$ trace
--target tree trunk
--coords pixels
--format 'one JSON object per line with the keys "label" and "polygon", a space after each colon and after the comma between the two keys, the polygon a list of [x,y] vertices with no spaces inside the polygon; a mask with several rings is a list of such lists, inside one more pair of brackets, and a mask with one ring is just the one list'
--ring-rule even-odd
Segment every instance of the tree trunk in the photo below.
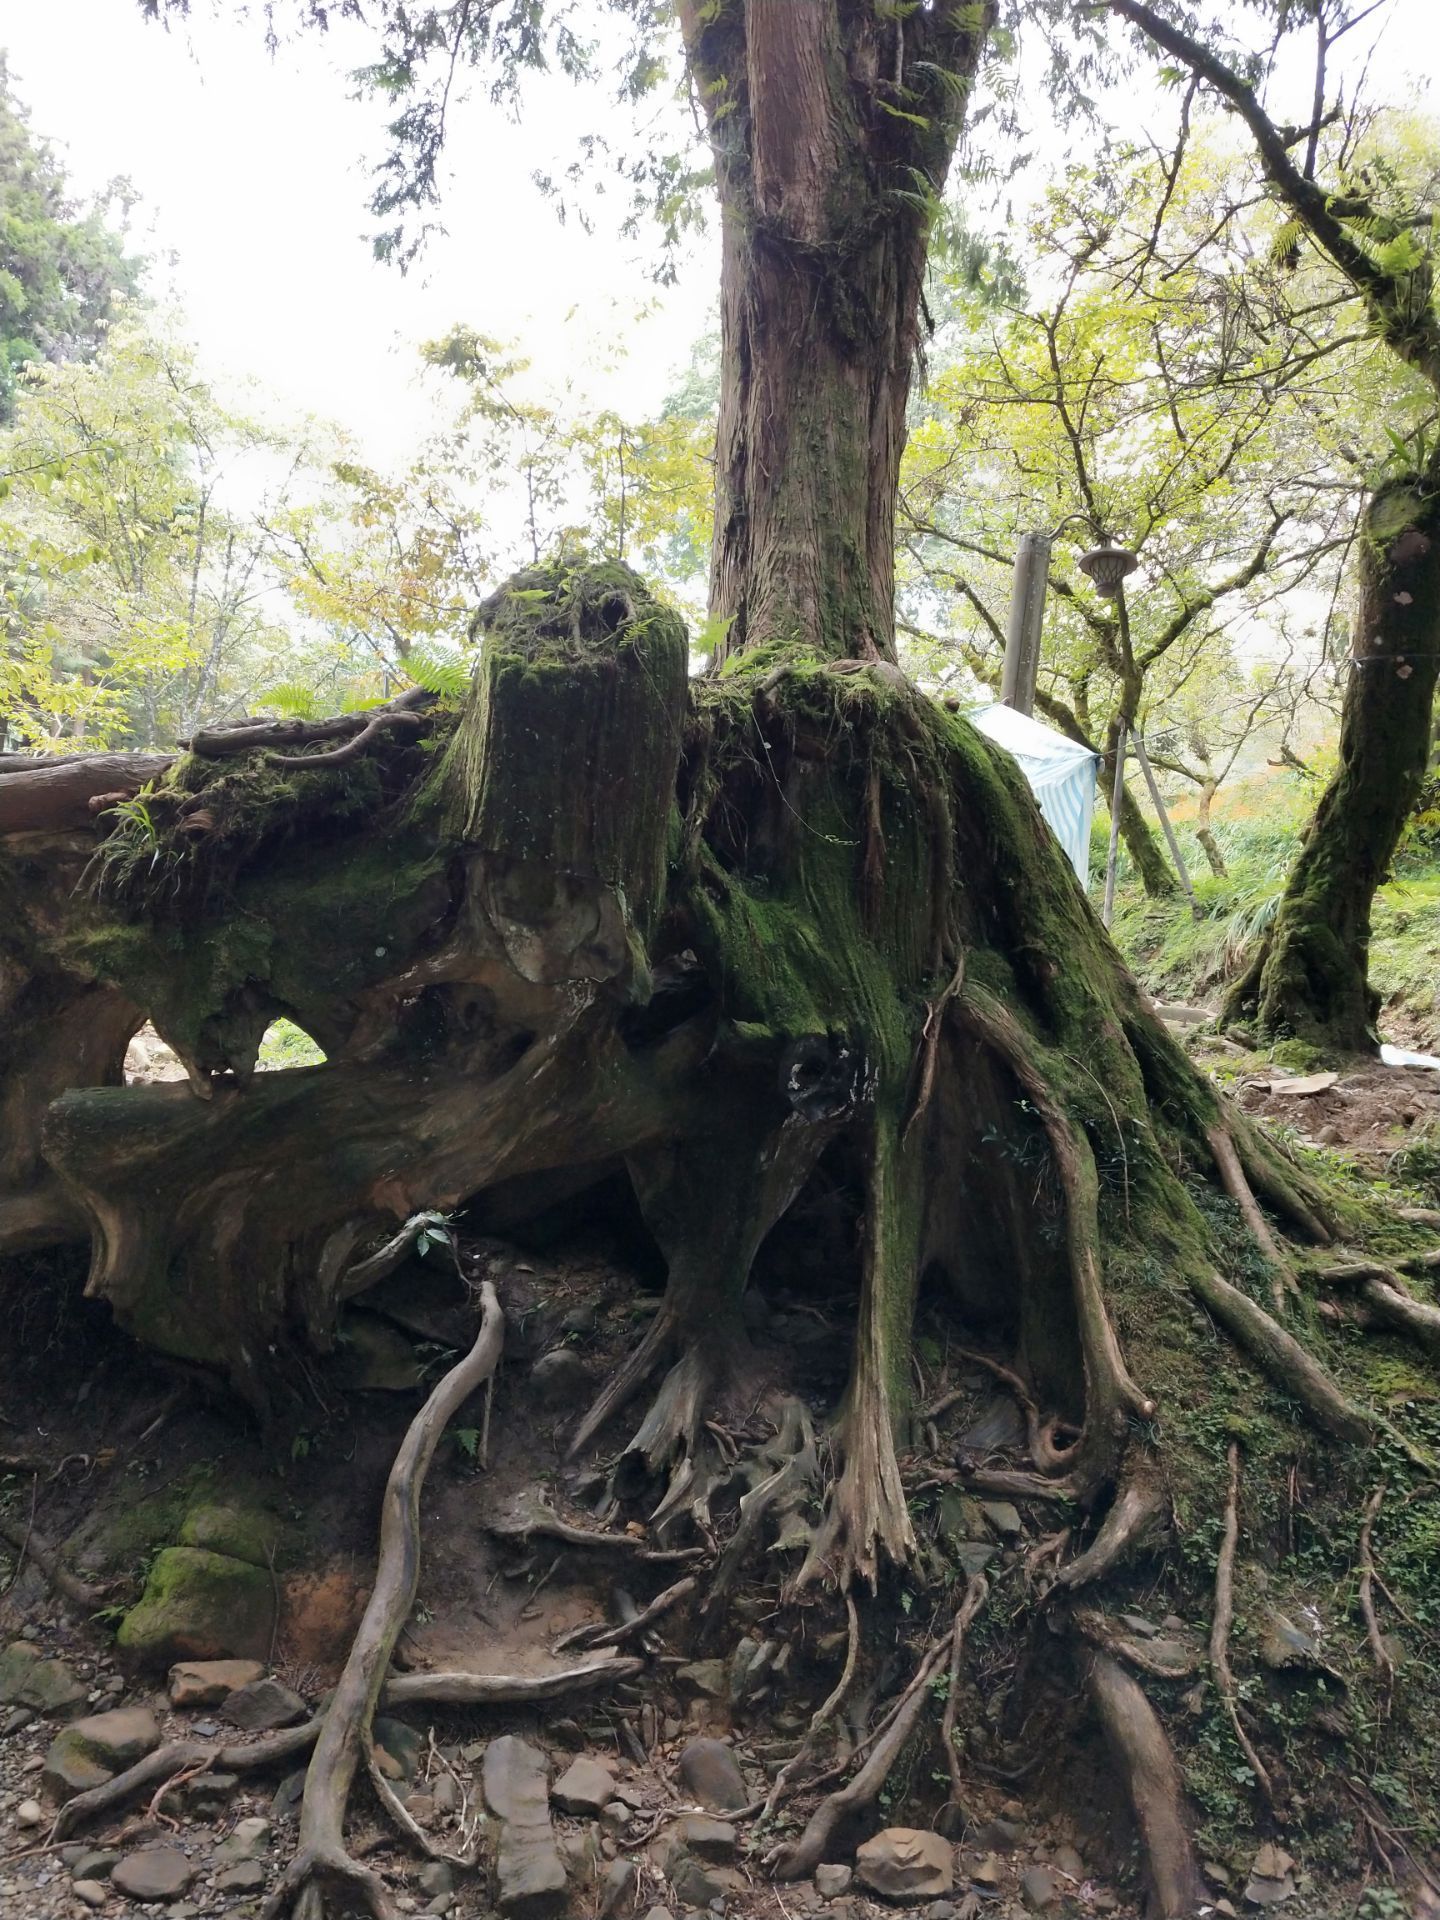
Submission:
{"label": "tree trunk", "polygon": [[1197,815],[1196,836],[1214,876],[1222,879],[1228,877],[1228,869],[1211,823],[1212,807],[1219,783],[1208,776],[1201,784]]}
{"label": "tree trunk", "polygon": [[1434,698],[1440,664],[1440,473],[1387,485],[1369,502],[1359,549],[1359,604],[1341,724],[1339,764],[1318,805],[1288,879],[1273,927],[1226,1005],[1230,1018],[1254,1018],[1264,1036],[1292,1036],[1332,1051],[1375,1051],[1378,1002],[1367,977],[1372,906],[1422,785],[1430,749]]}
{"label": "tree trunk", "polygon": [[687,55],[709,118],[722,211],[722,361],[711,615],[728,623],[716,657],[777,641],[826,658],[894,658],[894,517],[932,208],[945,182],[968,88],[988,30],[990,8],[946,0],[927,10],[838,8],[834,0],[681,1]]}

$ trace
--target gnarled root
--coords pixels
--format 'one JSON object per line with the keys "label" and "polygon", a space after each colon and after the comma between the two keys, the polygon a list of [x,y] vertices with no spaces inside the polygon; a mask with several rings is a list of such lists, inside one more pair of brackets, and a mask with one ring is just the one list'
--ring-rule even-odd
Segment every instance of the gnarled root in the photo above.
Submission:
{"label": "gnarled root", "polygon": [[1413,1298],[1399,1273],[1390,1268],[1372,1262],[1357,1262],[1322,1269],[1316,1277],[1333,1284],[1353,1287],[1357,1297],[1382,1325],[1411,1337],[1434,1353],[1440,1354],[1440,1309]]}
{"label": "gnarled root", "polygon": [[809,1537],[809,1526],[799,1518],[799,1507],[818,1476],[819,1466],[810,1414],[802,1402],[792,1398],[785,1402],[777,1435],[757,1455],[756,1468],[767,1469],[738,1503],[738,1522],[714,1570],[703,1609],[706,1622],[722,1618],[725,1600],[746,1558],[755,1545],[767,1516],[774,1512],[778,1521],[775,1545],[781,1550]]}
{"label": "gnarled root", "polygon": [[0,1538],[16,1548],[18,1557],[10,1585],[17,1580],[25,1558],[30,1559],[53,1592],[76,1610],[89,1615],[105,1604],[104,1591],[83,1581],[63,1566],[56,1550],[33,1526],[15,1516],[0,1513]]}
{"label": "gnarled root", "polygon": [[1093,1650],[1082,1659],[1086,1688],[1123,1779],[1144,1847],[1158,1920],[1180,1920],[1193,1914],[1205,1899],[1205,1888],[1194,1854],[1183,1809],[1181,1776],[1167,1734],[1139,1683],[1107,1653]]}
{"label": "gnarled root", "polygon": [[503,1317],[493,1284],[486,1280],[481,1290],[482,1324],[471,1352],[443,1377],[409,1427],[394,1462],[384,1493],[375,1585],[318,1738],[307,1773],[297,1853],[265,1907],[265,1920],[290,1912],[299,1920],[316,1920],[324,1912],[327,1889],[357,1896],[376,1920],[388,1920],[393,1910],[376,1875],[346,1854],[342,1827],[356,1770],[368,1746],[370,1725],[394,1647],[413,1606],[420,1570],[419,1498],[434,1451],[448,1422],[463,1403],[495,1370],[503,1341]]}
{"label": "gnarled root", "polygon": [[957,1644],[987,1597],[988,1587],[982,1576],[973,1576],[950,1631],[926,1651],[912,1679],[875,1738],[868,1756],[850,1782],[821,1801],[797,1841],[772,1851],[765,1863],[775,1879],[790,1880],[805,1877],[824,1859],[838,1828],[872,1807],[898,1757],[906,1746],[925,1708],[929,1682],[948,1658],[958,1667]]}
{"label": "gnarled root", "polygon": [[1058,1569],[1057,1585],[1072,1590],[1106,1575],[1151,1535],[1169,1507],[1166,1494],[1152,1463],[1143,1460],[1127,1473],[1090,1547]]}

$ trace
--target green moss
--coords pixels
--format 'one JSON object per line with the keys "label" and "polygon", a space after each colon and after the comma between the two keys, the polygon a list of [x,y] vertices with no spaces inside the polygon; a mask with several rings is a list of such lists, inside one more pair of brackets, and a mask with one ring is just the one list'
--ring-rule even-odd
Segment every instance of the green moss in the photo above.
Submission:
{"label": "green moss", "polygon": [[131,1664],[158,1670],[185,1659],[267,1658],[274,1634],[275,1600],[271,1575],[265,1570],[229,1556],[179,1545],[162,1551],[153,1563],[141,1600],[124,1618],[116,1638],[119,1650]]}
{"label": "green moss", "polygon": [[239,1504],[227,1486],[226,1498],[192,1507],[181,1524],[176,1544],[230,1557],[256,1567],[267,1567],[275,1562],[286,1532],[283,1523],[271,1512],[259,1506]]}

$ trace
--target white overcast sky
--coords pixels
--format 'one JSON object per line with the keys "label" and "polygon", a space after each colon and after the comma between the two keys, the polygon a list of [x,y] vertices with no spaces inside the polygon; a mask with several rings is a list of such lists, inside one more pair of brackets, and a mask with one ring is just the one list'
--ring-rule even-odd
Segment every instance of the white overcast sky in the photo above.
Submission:
{"label": "white overcast sky", "polygon": [[[403,457],[423,435],[430,409],[416,374],[416,345],[458,322],[519,342],[554,387],[572,379],[597,402],[634,410],[656,405],[711,315],[718,266],[714,239],[699,243],[676,289],[661,293],[647,277],[642,245],[558,225],[552,207],[529,181],[532,166],[565,160],[588,112],[561,81],[532,88],[523,129],[475,99],[455,116],[450,162],[457,177],[440,213],[449,231],[407,278],[370,258],[367,165],[381,151],[380,109],[351,100],[347,74],[374,50],[368,35],[344,29],[287,45],[272,61],[255,23],[214,17],[206,0],[196,0],[194,19],[165,31],[144,22],[133,0],[0,0],[0,40],[36,129],[63,147],[76,188],[89,192],[116,173],[130,176],[142,196],[153,248],[175,257],[167,276],[206,368],[223,379],[253,376],[291,413],[314,413],[345,425],[379,462]],[[1393,97],[1440,74],[1440,0],[1395,0],[1371,74],[1374,93]]]}

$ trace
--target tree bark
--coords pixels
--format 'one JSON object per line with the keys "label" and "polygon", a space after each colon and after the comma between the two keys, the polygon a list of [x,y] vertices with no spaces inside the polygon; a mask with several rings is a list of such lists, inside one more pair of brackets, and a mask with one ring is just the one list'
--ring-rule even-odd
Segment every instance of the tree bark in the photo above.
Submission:
{"label": "tree bark", "polygon": [[894,515],[932,207],[945,182],[968,90],[989,27],[990,7],[943,0],[930,9],[848,9],[834,0],[681,0],[687,56],[708,116],[722,210],[722,383],[718,425],[710,613],[726,626],[716,657],[777,641],[829,658],[894,658]]}
{"label": "tree bark", "polygon": [[1341,724],[1339,763],[1308,828],[1267,940],[1229,1000],[1230,1017],[1253,1017],[1266,1036],[1293,1036],[1332,1051],[1375,1051],[1378,1000],[1367,979],[1372,907],[1421,788],[1430,752],[1433,707],[1440,662],[1440,472],[1395,482],[1376,493],[1367,507],[1359,550],[1359,602]]}

